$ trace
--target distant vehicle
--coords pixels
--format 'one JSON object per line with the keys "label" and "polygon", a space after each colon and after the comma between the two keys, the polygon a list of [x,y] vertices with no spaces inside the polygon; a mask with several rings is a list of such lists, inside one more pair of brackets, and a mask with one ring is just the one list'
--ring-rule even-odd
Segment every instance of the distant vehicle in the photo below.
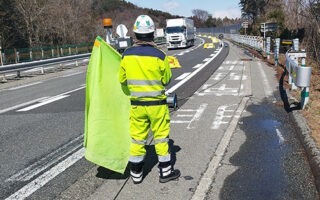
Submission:
{"label": "distant vehicle", "polygon": [[219,39],[223,40],[222,39],[224,38],[223,34],[219,34]]}
{"label": "distant vehicle", "polygon": [[168,49],[175,48],[181,48],[188,47],[194,45],[195,34],[194,30],[194,24],[193,20],[185,18],[179,18],[175,19],[167,19],[166,33],[167,47]]}
{"label": "distant vehicle", "polygon": [[228,47],[228,44],[226,43],[224,43],[224,47]]}

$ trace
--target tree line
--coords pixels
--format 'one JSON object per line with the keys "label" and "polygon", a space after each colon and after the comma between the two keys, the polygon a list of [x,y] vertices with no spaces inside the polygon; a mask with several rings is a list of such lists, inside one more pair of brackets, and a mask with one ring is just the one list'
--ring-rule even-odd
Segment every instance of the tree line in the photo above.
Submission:
{"label": "tree line", "polygon": [[41,46],[51,46],[67,44],[84,43],[88,43],[94,41],[95,37],[99,35],[101,36],[105,35],[102,23],[102,18],[112,18],[115,27],[120,23],[125,24],[130,31],[136,17],[141,14],[148,14],[154,19],[157,27],[164,27],[167,18],[174,18],[180,16],[174,16],[168,13],[152,9],[141,8],[129,2],[122,0],[0,0],[0,35],[3,49],[14,48],[34,47]]}
{"label": "tree line", "polygon": [[227,17],[221,18],[218,17],[218,18],[213,17],[208,11],[200,9],[193,9],[192,12],[193,16],[191,17],[194,21],[195,26],[199,28],[207,28],[216,27],[227,26],[235,24],[238,24],[242,22],[242,19],[240,18],[231,19]]}
{"label": "tree line", "polygon": [[[279,37],[282,39],[290,39],[299,38],[302,45],[308,51],[310,56],[320,64],[320,56],[319,58],[320,50],[320,0],[240,0],[239,4],[241,8],[243,19],[249,21],[250,25],[247,31],[248,34],[255,35],[264,35],[260,30],[260,24],[266,22],[276,22],[278,25],[278,30],[275,32],[268,32],[266,36]],[[244,31],[242,28],[241,32],[243,35]]]}

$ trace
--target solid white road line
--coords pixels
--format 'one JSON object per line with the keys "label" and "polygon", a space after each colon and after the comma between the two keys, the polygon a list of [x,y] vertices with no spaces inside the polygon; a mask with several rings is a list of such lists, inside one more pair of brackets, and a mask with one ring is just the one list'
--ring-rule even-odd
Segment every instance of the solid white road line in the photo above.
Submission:
{"label": "solid white road line", "polygon": [[210,187],[211,184],[214,176],[226,151],[232,136],[237,126],[240,117],[249,99],[248,97],[244,97],[241,102],[226,131],[218,146],[214,155],[215,155],[211,160],[209,164],[207,169],[203,175],[192,198],[192,200],[200,200],[205,199],[206,195],[207,192]]}
{"label": "solid white road line", "polygon": [[201,67],[202,64],[198,64],[196,65],[192,68],[196,69],[200,67]]}
{"label": "solid white road line", "polygon": [[46,172],[31,182],[26,185],[16,192],[7,198],[6,199],[6,200],[10,200],[25,199],[37,190],[42,187],[51,180],[71,166],[83,157],[85,149],[83,148],[82,148],[76,152]]}
{"label": "solid white road line", "polygon": [[39,102],[42,100],[49,98],[47,97],[43,97],[33,100],[20,104],[14,106],[1,110],[0,109],[0,114],[16,109],[29,105],[34,103]]}
{"label": "solid white road line", "polygon": [[80,74],[85,73],[83,72],[77,72],[69,74],[62,76],[63,77],[68,77]]}
{"label": "solid white road line", "polygon": [[217,56],[219,55],[222,50],[222,48],[220,48],[219,52],[209,60],[200,67],[198,68],[194,71],[188,76],[184,79],[179,82],[175,85],[169,89],[167,90],[166,94],[169,94],[173,92],[180,87],[194,76],[205,67]]}
{"label": "solid white road line", "polygon": [[55,101],[57,101],[70,96],[71,95],[59,95],[61,96],[57,96],[46,100],[40,103],[33,105],[27,107],[19,110],[16,112],[23,112],[27,111],[40,107],[44,105],[49,104]]}
{"label": "solid white road line", "polygon": [[265,95],[267,97],[269,97],[273,95],[273,93],[268,80],[264,70],[263,69],[262,65],[259,61],[258,63],[258,67],[263,79],[263,83]]}
{"label": "solid white road line", "polygon": [[190,72],[188,73],[184,73],[175,79],[176,80],[182,80],[188,76],[189,74],[190,76]]}
{"label": "solid white road line", "polygon": [[190,121],[186,121],[176,120],[171,120],[170,123],[175,124],[189,123],[190,123]]}
{"label": "solid white road line", "polygon": [[44,82],[38,81],[40,82],[36,82],[32,83],[19,86],[10,88],[6,90],[15,90],[27,87],[35,85],[36,85]]}
{"label": "solid white road line", "polygon": [[279,143],[282,144],[285,140],[281,132],[278,128],[274,128],[276,129],[277,136],[279,137]]}
{"label": "solid white road line", "polygon": [[[71,141],[52,152],[39,160],[27,167],[23,169],[9,178],[4,181],[6,182],[23,181],[27,181],[31,179],[49,167],[56,163],[67,155],[79,148],[83,144],[79,141],[83,140],[83,135],[81,135],[72,140]],[[52,159],[53,156],[67,148],[69,146],[73,145],[75,142],[76,146],[72,148],[66,153],[54,159]],[[43,163],[47,161],[50,161],[44,164]]]}

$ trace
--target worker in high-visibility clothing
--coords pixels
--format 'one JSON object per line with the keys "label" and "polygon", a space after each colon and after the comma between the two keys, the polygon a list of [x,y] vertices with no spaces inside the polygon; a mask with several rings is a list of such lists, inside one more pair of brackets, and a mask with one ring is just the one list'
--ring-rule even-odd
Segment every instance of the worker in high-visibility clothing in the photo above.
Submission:
{"label": "worker in high-visibility clothing", "polygon": [[153,43],[155,27],[153,20],[148,15],[140,15],[135,22],[133,31],[137,39],[133,47],[127,48],[123,54],[120,68],[119,77],[121,84],[126,84],[130,92],[131,107],[130,112],[130,135],[132,139],[130,146],[130,174],[135,184],[141,183],[143,179],[143,170],[144,160],[146,153],[145,146],[150,127],[154,135],[155,149],[158,156],[159,166],[159,182],[164,183],[176,179],[180,176],[180,170],[174,170],[171,161],[171,156],[168,143],[169,141],[170,121],[169,110],[166,103],[165,86],[169,84],[172,75],[167,56],[164,52],[157,48],[154,42]]}

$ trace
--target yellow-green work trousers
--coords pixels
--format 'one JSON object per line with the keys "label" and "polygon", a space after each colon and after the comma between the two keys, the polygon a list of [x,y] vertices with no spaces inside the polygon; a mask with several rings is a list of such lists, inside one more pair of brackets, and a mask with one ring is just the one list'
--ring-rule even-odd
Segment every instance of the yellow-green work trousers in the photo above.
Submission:
{"label": "yellow-green work trousers", "polygon": [[155,148],[158,158],[159,162],[167,162],[171,160],[170,155],[168,142],[169,142],[170,121],[169,110],[167,105],[144,106],[140,106],[132,105],[130,111],[130,135],[132,139],[130,146],[130,162],[135,163],[139,163],[143,161],[146,153],[145,146],[147,139],[150,126],[154,136]]}

